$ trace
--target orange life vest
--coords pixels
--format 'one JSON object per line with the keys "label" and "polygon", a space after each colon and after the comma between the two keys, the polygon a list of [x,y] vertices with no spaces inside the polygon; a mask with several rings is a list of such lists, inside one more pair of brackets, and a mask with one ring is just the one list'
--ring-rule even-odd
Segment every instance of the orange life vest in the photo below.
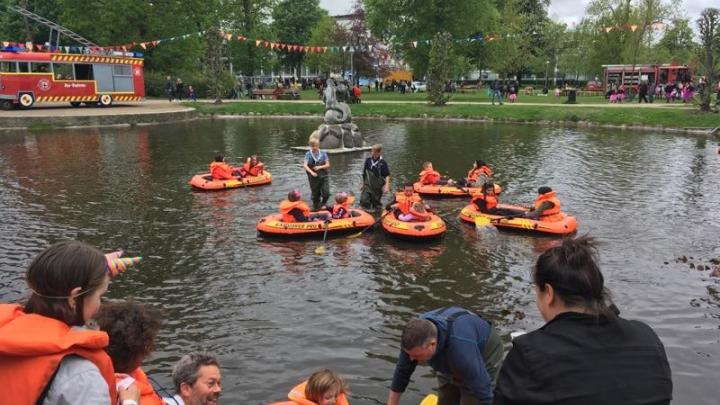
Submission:
{"label": "orange life vest", "polygon": [[[345,218],[349,217],[349,205],[348,201],[343,202],[345,203],[340,204],[336,203],[333,207],[332,212],[332,217],[335,218]],[[345,213],[342,217],[338,217],[336,216],[339,212],[341,208],[344,209]]]}
{"label": "orange life vest", "polygon": [[481,193],[479,194],[474,194],[471,203],[474,204],[478,201],[483,200],[485,201],[486,209],[491,210],[497,207],[498,203],[497,197],[493,196],[487,195]]}
{"label": "orange life vest", "polygon": [[[149,381],[148,377],[139,366],[128,375],[136,380],[135,382],[139,389],[141,394],[140,404],[145,405],[165,405],[160,396],[155,391]],[[116,382],[121,381],[125,376],[121,374],[116,374]]]}
{"label": "orange life vest", "polygon": [[111,359],[104,349],[109,343],[108,335],[103,331],[81,330],[73,329],[65,323],[55,319],[36,314],[25,314],[20,305],[8,304],[0,304],[0,379],[3,383],[2,395],[2,403],[17,405],[35,405],[58,368],[63,358],[69,355],[77,355],[91,362],[97,367],[108,385],[108,390],[112,405],[117,404],[117,397],[114,372]]}
{"label": "orange life vest", "polygon": [[[302,405],[317,405],[317,403],[307,399],[305,395],[305,390],[308,382],[307,380],[294,387],[288,394],[288,399],[297,404]],[[349,405],[345,393],[340,393],[337,398],[336,405]]]}
{"label": "orange life vest", "polygon": [[552,191],[547,193],[539,195],[536,199],[534,203],[534,208],[537,209],[543,202],[548,201],[552,202],[555,205],[551,208],[546,210],[541,213],[540,217],[546,217],[558,214],[561,212],[561,204],[554,191]]}
{"label": "orange life vest", "polygon": [[252,176],[257,176],[263,172],[264,170],[264,164],[260,162],[258,162],[255,166],[251,166],[250,159],[249,159],[244,163],[243,167],[243,171],[247,174],[251,175]]}
{"label": "orange life vest", "polygon": [[437,184],[440,179],[441,178],[440,173],[434,170],[424,170],[419,174],[420,176],[420,183],[424,185],[433,184]]}
{"label": "orange life vest", "polygon": [[296,208],[301,210],[306,217],[310,215],[310,209],[304,201],[300,200],[293,202],[287,200],[283,200],[280,205],[280,212],[282,215],[282,222],[297,222],[294,216],[290,214],[290,211]]}
{"label": "orange life vest", "polygon": [[401,195],[396,196],[398,207],[402,214],[412,214],[414,218],[422,221],[426,220],[430,218],[430,214],[426,212],[421,212],[415,209],[416,204],[422,204],[421,198],[414,193],[412,197],[408,197]]}
{"label": "orange life vest", "polygon": [[469,171],[467,176],[467,180],[471,182],[476,182],[481,174],[484,174],[487,178],[491,178],[493,174],[492,170],[488,167],[486,166],[482,166],[478,168],[474,168]]}
{"label": "orange life vest", "polygon": [[227,180],[235,178],[232,174],[233,170],[231,166],[224,162],[212,162],[210,165],[210,172],[214,180]]}

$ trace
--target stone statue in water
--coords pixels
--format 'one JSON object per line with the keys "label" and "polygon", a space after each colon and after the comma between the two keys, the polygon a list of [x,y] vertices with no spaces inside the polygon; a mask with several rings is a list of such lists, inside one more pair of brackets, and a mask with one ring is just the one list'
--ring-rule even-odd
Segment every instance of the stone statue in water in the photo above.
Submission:
{"label": "stone statue in water", "polygon": [[338,81],[337,85],[334,78],[328,78],[326,87],[323,92],[323,101],[325,105],[325,110],[324,123],[319,126],[317,130],[310,135],[310,138],[317,138],[322,149],[352,148],[364,146],[364,140],[356,124],[351,123],[352,117],[350,109],[346,102],[350,97],[350,91],[346,82]]}

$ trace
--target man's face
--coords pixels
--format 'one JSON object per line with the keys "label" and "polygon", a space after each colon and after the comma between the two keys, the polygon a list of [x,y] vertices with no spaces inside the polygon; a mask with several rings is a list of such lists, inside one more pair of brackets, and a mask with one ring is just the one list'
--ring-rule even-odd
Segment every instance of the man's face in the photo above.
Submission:
{"label": "man's face", "polygon": [[437,344],[436,338],[424,344],[405,351],[411,359],[421,365],[426,365],[430,359],[434,356],[436,350]]}
{"label": "man's face", "polygon": [[181,396],[186,405],[216,405],[222,392],[221,383],[221,374],[219,368],[213,365],[201,366],[198,372],[199,376],[194,385],[181,384]]}

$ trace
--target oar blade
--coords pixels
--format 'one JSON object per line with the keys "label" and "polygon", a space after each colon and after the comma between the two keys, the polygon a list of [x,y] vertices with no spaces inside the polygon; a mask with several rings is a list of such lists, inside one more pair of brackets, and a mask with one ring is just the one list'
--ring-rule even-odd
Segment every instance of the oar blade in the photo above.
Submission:
{"label": "oar blade", "polygon": [[361,230],[360,232],[354,233],[347,236],[346,239],[354,239],[359,237],[362,236],[363,232]]}
{"label": "oar blade", "polygon": [[318,255],[322,255],[326,252],[326,248],[324,244],[319,246],[315,249],[315,254]]}
{"label": "oar blade", "polygon": [[437,405],[438,403],[438,396],[435,394],[429,394],[421,401],[420,405]]}
{"label": "oar blade", "polygon": [[492,225],[491,219],[487,217],[483,216],[477,216],[474,221],[475,223],[476,228],[484,228]]}

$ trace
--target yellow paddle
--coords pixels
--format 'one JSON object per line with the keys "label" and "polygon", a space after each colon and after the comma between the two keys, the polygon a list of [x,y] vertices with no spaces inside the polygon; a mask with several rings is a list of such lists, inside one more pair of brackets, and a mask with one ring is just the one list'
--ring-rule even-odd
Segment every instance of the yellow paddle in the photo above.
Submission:
{"label": "yellow paddle", "polygon": [[475,221],[476,228],[484,228],[491,225],[492,223],[491,219],[487,217],[483,216],[479,216],[475,217]]}
{"label": "yellow paddle", "polygon": [[325,243],[327,234],[328,232],[330,220],[326,220],[324,224],[325,224],[325,228],[323,236],[322,244],[316,248],[315,253],[317,255],[322,255],[325,253],[326,249]]}
{"label": "yellow paddle", "polygon": [[429,394],[421,401],[420,405],[437,405],[438,403],[438,396],[435,394]]}

